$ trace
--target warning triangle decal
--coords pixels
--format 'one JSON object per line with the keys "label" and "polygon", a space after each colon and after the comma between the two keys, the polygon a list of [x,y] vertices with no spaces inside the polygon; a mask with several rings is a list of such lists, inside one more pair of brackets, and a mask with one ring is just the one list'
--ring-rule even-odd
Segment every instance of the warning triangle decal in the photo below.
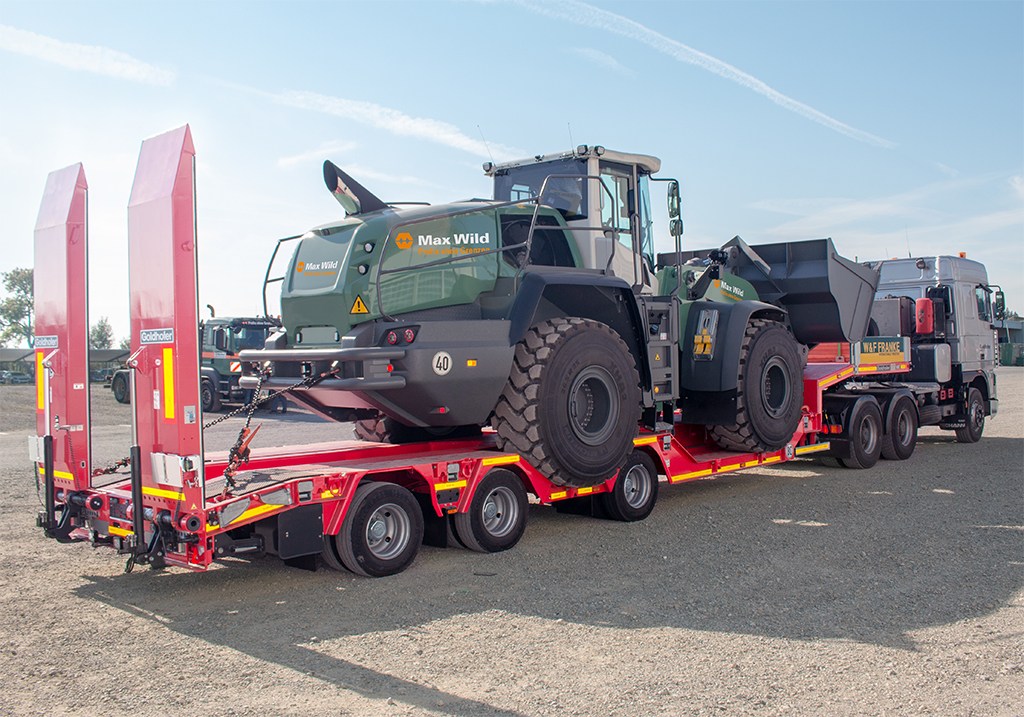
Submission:
{"label": "warning triangle decal", "polygon": [[361,297],[357,295],[350,312],[352,314],[367,314],[368,310],[366,306]]}

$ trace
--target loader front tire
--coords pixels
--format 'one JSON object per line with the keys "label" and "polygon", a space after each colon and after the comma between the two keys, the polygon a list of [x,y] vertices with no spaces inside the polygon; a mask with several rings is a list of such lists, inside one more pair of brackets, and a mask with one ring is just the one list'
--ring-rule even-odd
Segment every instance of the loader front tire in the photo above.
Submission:
{"label": "loader front tire", "polygon": [[491,424],[496,431],[498,449],[522,455],[558,486],[589,487],[608,480],[623,465],[633,448],[633,440],[637,435],[641,409],[639,378],[633,357],[625,343],[609,326],[595,321],[577,318],[560,318],[542,322],[531,328],[517,346],[510,376],[492,415]]}
{"label": "loader front tire", "polygon": [[804,361],[799,344],[787,328],[778,322],[764,319],[753,319],[747,325],[740,350],[736,402],[736,422],[732,424],[712,426],[710,432],[716,443],[724,449],[748,452],[765,452],[779,450],[792,438],[802,414],[803,396],[802,376]]}

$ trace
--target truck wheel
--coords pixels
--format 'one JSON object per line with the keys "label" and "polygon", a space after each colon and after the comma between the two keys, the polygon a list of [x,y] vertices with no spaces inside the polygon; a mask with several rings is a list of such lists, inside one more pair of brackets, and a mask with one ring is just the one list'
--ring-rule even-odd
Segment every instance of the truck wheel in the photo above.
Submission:
{"label": "truck wheel", "polygon": [[525,488],[517,475],[507,469],[492,469],[483,479],[477,487],[468,511],[454,515],[453,526],[458,540],[470,550],[489,553],[504,551],[511,548],[519,542],[526,528],[528,500]]}
{"label": "truck wheel", "polygon": [[598,495],[605,510],[613,519],[626,522],[632,522],[645,519],[652,511],[656,503],[658,492],[658,472],[653,460],[646,452],[634,450],[630,455],[626,463],[620,470],[612,491],[608,493]]}
{"label": "truck wheel", "polygon": [[396,444],[403,444],[436,440],[447,438],[466,438],[480,435],[481,427],[472,425],[445,427],[410,427],[382,414],[374,418],[359,420],[354,423],[354,431],[357,438],[365,441]]}
{"label": "truck wheel", "polygon": [[985,410],[984,401],[981,393],[977,388],[971,387],[968,392],[967,410],[965,427],[955,429],[957,441],[961,443],[974,443],[980,440],[983,433],[985,421]]}
{"label": "truck wheel", "polygon": [[881,447],[881,457],[888,460],[907,460],[915,450],[918,432],[918,418],[916,405],[912,399],[907,396],[900,396],[895,399],[895,404],[891,409],[886,432],[882,438]]}
{"label": "truck wheel", "polygon": [[737,423],[710,427],[710,432],[717,444],[725,449],[747,452],[773,451],[782,448],[793,436],[802,414],[803,394],[802,372],[804,363],[799,345],[787,328],[778,322],[753,318],[746,328],[740,351],[736,403]]}
{"label": "truck wheel", "polygon": [[212,382],[206,378],[201,381],[200,399],[201,397],[201,406],[204,413],[209,413],[218,411],[221,407],[221,403],[219,394]]}
{"label": "truck wheel", "polygon": [[423,539],[424,521],[420,507],[410,490],[392,483],[372,482],[359,485],[335,541],[338,556],[344,567],[356,574],[371,577],[381,577],[396,574],[406,569],[415,558]]}
{"label": "truck wheel", "polygon": [[641,401],[638,376],[633,357],[623,340],[606,324],[578,318],[560,318],[542,322],[531,328],[517,346],[510,376],[492,415],[492,425],[497,433],[497,445],[500,450],[521,454],[558,486],[592,487],[606,480],[623,465],[632,448],[638,429]]}
{"label": "truck wheel", "polygon": [[849,458],[844,457],[839,459],[846,468],[855,469],[864,469],[869,468],[876,464],[880,456],[882,444],[882,420],[879,406],[873,397],[858,400],[852,411],[847,431],[850,442],[851,454]]}
{"label": "truck wheel", "polygon": [[119,403],[126,404],[130,403],[129,386],[129,382],[127,376],[123,373],[116,373],[113,377],[111,383],[111,387],[114,397]]}

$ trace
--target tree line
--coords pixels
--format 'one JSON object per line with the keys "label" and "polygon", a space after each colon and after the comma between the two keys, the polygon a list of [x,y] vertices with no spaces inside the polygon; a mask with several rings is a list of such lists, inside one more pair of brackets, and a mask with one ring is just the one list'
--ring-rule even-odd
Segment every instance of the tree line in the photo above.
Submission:
{"label": "tree line", "polygon": [[[0,302],[0,346],[9,347],[33,347],[34,333],[34,311],[33,270],[29,268],[16,268],[0,274],[6,295]],[[90,327],[89,344],[92,349],[111,349],[114,345],[114,333],[107,317],[102,317]],[[124,338],[118,347],[122,349],[129,349],[129,338]]]}

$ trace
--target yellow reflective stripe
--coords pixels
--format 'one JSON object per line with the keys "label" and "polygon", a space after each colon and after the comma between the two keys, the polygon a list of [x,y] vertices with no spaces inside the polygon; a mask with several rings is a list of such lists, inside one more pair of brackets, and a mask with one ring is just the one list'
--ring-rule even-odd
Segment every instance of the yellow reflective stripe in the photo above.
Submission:
{"label": "yellow reflective stripe", "polygon": [[581,496],[590,494],[594,491],[594,487],[585,487],[577,489],[577,495]]}
{"label": "yellow reflective stripe", "polygon": [[175,394],[174,377],[173,348],[166,346],[163,350],[163,367],[164,389],[164,414],[166,419],[173,420],[175,417]]}
{"label": "yellow reflective stripe", "polygon": [[131,535],[133,535],[133,531],[120,528],[116,526],[109,525],[107,529],[109,534],[114,535],[121,537],[125,537]]}
{"label": "yellow reflective stripe", "polygon": [[853,373],[855,369],[851,366],[843,369],[837,376],[837,378],[843,378]]}
{"label": "yellow reflective stripe", "polygon": [[143,486],[142,489],[143,494],[151,496],[181,501],[185,501],[185,495],[180,492],[147,486]]}
{"label": "yellow reflective stripe", "polygon": [[828,450],[830,446],[829,442],[820,443],[799,447],[795,450],[796,455],[800,455],[817,452]]}
{"label": "yellow reflective stripe", "polygon": [[37,394],[37,410],[44,410],[45,406],[44,385],[44,376],[43,371],[45,370],[43,366],[44,355],[42,351],[36,351],[36,370],[35,374]]}
{"label": "yellow reflective stripe", "polygon": [[[60,471],[55,469],[54,472],[54,477],[60,479],[71,481],[75,480],[73,474],[64,471]],[[37,464],[38,471],[40,475],[45,475],[45,469]]]}
{"label": "yellow reflective stripe", "polygon": [[249,509],[245,511],[237,518],[231,522],[231,524],[260,515],[283,508],[285,506],[263,504]]}
{"label": "yellow reflective stripe", "polygon": [[694,471],[694,472],[676,475],[669,478],[671,483],[678,482],[683,480],[711,475],[714,471],[710,469],[703,469],[705,470]]}
{"label": "yellow reflective stripe", "polygon": [[550,500],[556,500],[564,498],[567,496],[567,491],[560,491],[558,492],[554,492],[550,494]]}
{"label": "yellow reflective stripe", "polygon": [[634,446],[650,445],[657,442],[658,438],[657,436],[636,437],[633,441]]}
{"label": "yellow reflective stripe", "polygon": [[462,488],[467,485],[467,480],[456,480],[447,482],[434,484],[435,491],[439,491],[453,489]]}
{"label": "yellow reflective stripe", "polygon": [[517,463],[520,461],[520,456],[514,454],[482,459],[482,466],[493,466]]}

